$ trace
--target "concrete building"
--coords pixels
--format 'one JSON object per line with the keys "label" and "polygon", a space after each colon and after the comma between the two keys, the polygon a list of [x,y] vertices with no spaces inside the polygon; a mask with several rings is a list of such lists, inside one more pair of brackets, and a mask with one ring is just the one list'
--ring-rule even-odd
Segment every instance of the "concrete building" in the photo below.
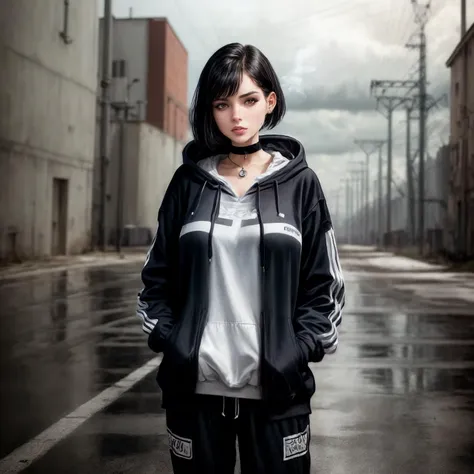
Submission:
{"label": "concrete building", "polygon": [[69,3],[62,0],[42,0],[38,3],[27,0],[1,0],[0,6],[0,101],[0,259],[39,257],[82,252],[90,246],[92,172],[93,168],[97,79],[97,55],[98,41],[97,0],[83,0]]}
{"label": "concrete building", "polygon": [[452,237],[449,250],[460,256],[468,257],[474,257],[474,23],[463,36],[448,60],[447,65],[451,71],[450,152],[451,173],[450,180],[450,195],[448,204],[449,226]]}
{"label": "concrete building", "polygon": [[[137,229],[138,241],[134,239],[137,245],[143,245],[150,242],[152,236],[156,229],[158,210],[165,192],[174,172],[181,163],[181,155],[183,144],[152,125],[145,122],[128,122],[125,129],[123,161],[123,184],[119,188],[118,181],[120,146],[120,128],[117,123],[113,123],[111,129],[111,157],[108,176],[108,197],[107,213],[109,244],[114,243],[118,226],[117,217],[117,207],[122,201],[122,225],[125,230],[122,242],[125,245],[133,245],[133,241],[129,237],[129,229]],[[116,199],[120,192],[121,200]]]}
{"label": "concrete building", "polygon": [[[118,121],[119,115],[112,113],[113,120],[110,132],[110,146],[107,178],[106,233],[109,244],[114,242],[119,228],[137,228],[142,229],[140,243],[144,245],[143,235],[151,235],[155,231],[158,208],[172,175],[181,162],[181,151],[188,138],[188,108],[187,104],[188,72],[188,58],[186,50],[165,18],[127,18],[112,20],[112,72],[111,95],[112,105],[125,102],[134,107],[129,111],[123,141]],[[94,180],[93,219],[93,244],[99,243],[99,211],[101,202],[99,132],[100,117],[98,113],[96,141],[96,158]],[[99,76],[101,71],[102,34],[99,43]],[[122,168],[123,181],[119,186],[119,172]],[[103,19],[99,25],[102,32]],[[126,238],[124,244],[130,243]]]}
{"label": "concrete building", "polygon": [[[113,80],[111,93],[113,101],[120,102],[128,98],[129,104],[136,106],[129,116],[133,119],[149,123],[177,140],[182,141],[187,139],[188,123],[188,100],[187,96],[188,78],[188,53],[166,18],[114,18],[112,26],[112,55],[113,61],[112,70]],[[102,31],[103,20],[99,29]],[[99,71],[102,66],[99,61]],[[102,34],[99,41],[101,45]]]}

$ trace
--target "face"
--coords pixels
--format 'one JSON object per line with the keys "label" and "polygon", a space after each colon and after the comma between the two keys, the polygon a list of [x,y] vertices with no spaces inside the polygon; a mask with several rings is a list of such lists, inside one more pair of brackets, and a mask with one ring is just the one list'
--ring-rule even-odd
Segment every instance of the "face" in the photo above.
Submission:
{"label": "face", "polygon": [[247,74],[244,74],[239,89],[235,95],[222,99],[218,99],[213,102],[213,115],[219,130],[237,146],[246,146],[257,142],[259,138],[259,131],[264,123],[266,115],[272,112],[276,104],[276,94],[272,91],[266,98],[263,92]]}

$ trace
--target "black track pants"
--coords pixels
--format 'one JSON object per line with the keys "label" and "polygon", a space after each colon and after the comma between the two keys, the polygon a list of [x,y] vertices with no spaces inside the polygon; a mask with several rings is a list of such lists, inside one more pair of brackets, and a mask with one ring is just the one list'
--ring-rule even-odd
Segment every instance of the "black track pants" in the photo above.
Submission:
{"label": "black track pants", "polygon": [[236,459],[236,438],[238,442],[242,474],[310,474],[310,455],[309,450],[310,438],[309,415],[299,416],[271,422],[265,418],[259,408],[262,402],[248,400],[198,395],[194,403],[179,408],[167,409],[166,414],[169,442],[174,474],[234,474]]}

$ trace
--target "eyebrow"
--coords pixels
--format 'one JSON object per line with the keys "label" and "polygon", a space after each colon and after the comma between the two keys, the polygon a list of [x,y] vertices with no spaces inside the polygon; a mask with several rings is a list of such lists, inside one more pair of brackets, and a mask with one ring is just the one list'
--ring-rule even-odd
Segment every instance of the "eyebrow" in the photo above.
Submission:
{"label": "eyebrow", "polygon": [[256,93],[258,93],[258,91],[250,91],[250,92],[240,95],[239,98],[244,98]]}
{"label": "eyebrow", "polygon": [[[251,91],[249,92],[248,92],[239,96],[239,98],[245,98],[249,96],[254,94],[258,94],[258,91]],[[219,99],[215,99],[215,101],[223,101],[228,100],[225,98],[217,98]]]}

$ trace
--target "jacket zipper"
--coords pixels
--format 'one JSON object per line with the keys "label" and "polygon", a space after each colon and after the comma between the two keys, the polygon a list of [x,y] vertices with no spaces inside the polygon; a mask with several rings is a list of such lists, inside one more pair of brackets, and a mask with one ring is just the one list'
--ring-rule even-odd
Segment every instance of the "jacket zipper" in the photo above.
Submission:
{"label": "jacket zipper", "polygon": [[[209,301],[205,309],[200,305],[200,316],[199,323],[197,328],[196,335],[194,343],[194,351],[192,364],[193,370],[193,390],[195,390],[199,376],[198,377],[199,369],[199,355],[202,338],[204,330],[204,327],[208,317],[208,311]],[[207,282],[210,278],[209,264],[208,267]]]}
{"label": "jacket zipper", "polygon": [[199,355],[200,347],[202,339],[204,325],[207,317],[207,311],[205,312],[201,307],[200,314],[200,318],[198,326],[196,333],[196,336],[194,344],[193,359],[192,363],[193,369],[193,390],[195,390],[198,378],[199,366]]}

